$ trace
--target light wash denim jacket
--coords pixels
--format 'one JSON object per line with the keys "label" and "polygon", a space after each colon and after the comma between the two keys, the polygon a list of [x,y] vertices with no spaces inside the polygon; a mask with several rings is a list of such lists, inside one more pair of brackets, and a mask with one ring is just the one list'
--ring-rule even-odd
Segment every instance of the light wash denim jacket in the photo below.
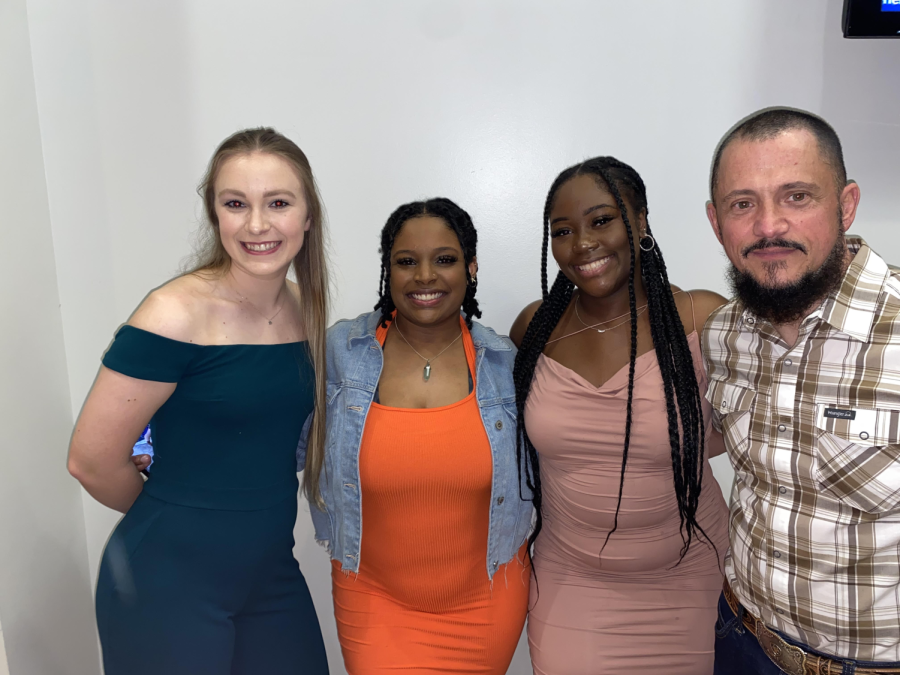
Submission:
{"label": "light wash denim jacket", "polygon": [[[353,319],[339,321],[327,332],[327,422],[325,460],[320,482],[321,491],[326,507],[324,512],[311,503],[310,508],[316,537],[340,563],[344,571],[358,572],[360,561],[362,518],[359,465],[359,455],[364,426],[382,372],[383,354],[375,333],[381,314],[378,310]],[[508,338],[499,336],[491,329],[473,322],[471,334],[476,351],[476,398],[491,448],[493,469],[486,565],[489,579],[504,564],[513,558],[524,541],[532,522],[531,493],[521,479],[521,491],[516,456],[516,405],[512,372],[516,350]],[[311,417],[307,421],[297,453],[299,471],[305,466],[306,442]]]}

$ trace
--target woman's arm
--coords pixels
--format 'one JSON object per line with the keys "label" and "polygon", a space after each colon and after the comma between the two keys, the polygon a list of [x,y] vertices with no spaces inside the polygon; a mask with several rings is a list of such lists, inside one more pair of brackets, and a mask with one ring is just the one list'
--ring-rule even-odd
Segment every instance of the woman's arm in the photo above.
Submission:
{"label": "woman's arm", "polygon": [[[176,383],[159,382],[134,378],[102,366],[99,374],[86,400],[76,424],[69,448],[68,470],[96,500],[108,507],[124,513],[128,510],[141,491],[143,483],[139,465],[132,462],[132,448],[151,418],[176,389]],[[194,331],[193,322],[199,313],[183,292],[184,277],[151,293],[128,321],[130,325],[176,340],[189,341]]]}
{"label": "woman's arm", "polygon": [[706,439],[707,447],[707,454],[709,458],[715,457],[725,453],[726,449],[723,436],[720,432],[712,428]]}
{"label": "woman's arm", "polygon": [[68,470],[96,500],[108,507],[124,513],[128,510],[142,489],[143,479],[131,460],[131,449],[153,415],[175,390],[176,384],[135,379],[102,366],[99,374],[81,412],[69,447]]}

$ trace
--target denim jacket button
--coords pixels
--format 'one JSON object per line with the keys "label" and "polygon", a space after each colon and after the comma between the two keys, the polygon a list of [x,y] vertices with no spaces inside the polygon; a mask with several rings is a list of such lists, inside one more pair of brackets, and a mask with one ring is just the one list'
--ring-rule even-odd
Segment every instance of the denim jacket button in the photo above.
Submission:
{"label": "denim jacket button", "polygon": [[499,420],[495,423],[495,428],[498,430],[502,430],[503,426],[503,422]]}
{"label": "denim jacket button", "polygon": [[504,496],[500,496],[497,500],[497,504],[499,505],[503,504],[505,500]]}
{"label": "denim jacket button", "polygon": [[498,561],[494,561],[493,563],[493,567],[496,568],[497,568],[499,563]]}

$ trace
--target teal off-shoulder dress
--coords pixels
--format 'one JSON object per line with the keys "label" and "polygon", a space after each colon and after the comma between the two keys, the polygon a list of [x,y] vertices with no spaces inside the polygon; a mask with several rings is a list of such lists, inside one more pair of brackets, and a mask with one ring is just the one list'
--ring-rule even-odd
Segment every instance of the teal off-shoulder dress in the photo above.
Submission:
{"label": "teal off-shoulder dress", "polygon": [[107,368],[137,379],[177,383],[175,391],[150,421],[155,454],[153,467],[140,495],[114,531],[102,557],[96,597],[96,609],[106,675],[320,675],[329,672],[321,632],[306,582],[292,553],[298,489],[295,452],[303,423],[313,408],[314,376],[305,341],[285,344],[205,346],[173,340],[130,326],[122,327],[102,362]]}

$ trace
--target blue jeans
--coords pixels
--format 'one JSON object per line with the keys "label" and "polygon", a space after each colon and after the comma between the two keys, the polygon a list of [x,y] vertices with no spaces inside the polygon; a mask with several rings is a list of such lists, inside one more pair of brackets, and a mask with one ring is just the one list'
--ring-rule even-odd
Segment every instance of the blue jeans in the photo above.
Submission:
{"label": "blue jeans", "polygon": [[[718,617],[715,627],[716,637],[714,675],[783,675],[783,671],[774,664],[763,651],[756,638],[743,626],[742,617],[736,616],[727,603],[723,593],[720,597],[718,605]],[[857,667],[900,667],[900,662],[877,662],[845,660],[841,675],[854,675]],[[801,643],[782,634],[777,634],[788,643],[799,647],[810,654],[835,658],[816,651]],[[739,605],[739,612],[743,613],[743,607]]]}

